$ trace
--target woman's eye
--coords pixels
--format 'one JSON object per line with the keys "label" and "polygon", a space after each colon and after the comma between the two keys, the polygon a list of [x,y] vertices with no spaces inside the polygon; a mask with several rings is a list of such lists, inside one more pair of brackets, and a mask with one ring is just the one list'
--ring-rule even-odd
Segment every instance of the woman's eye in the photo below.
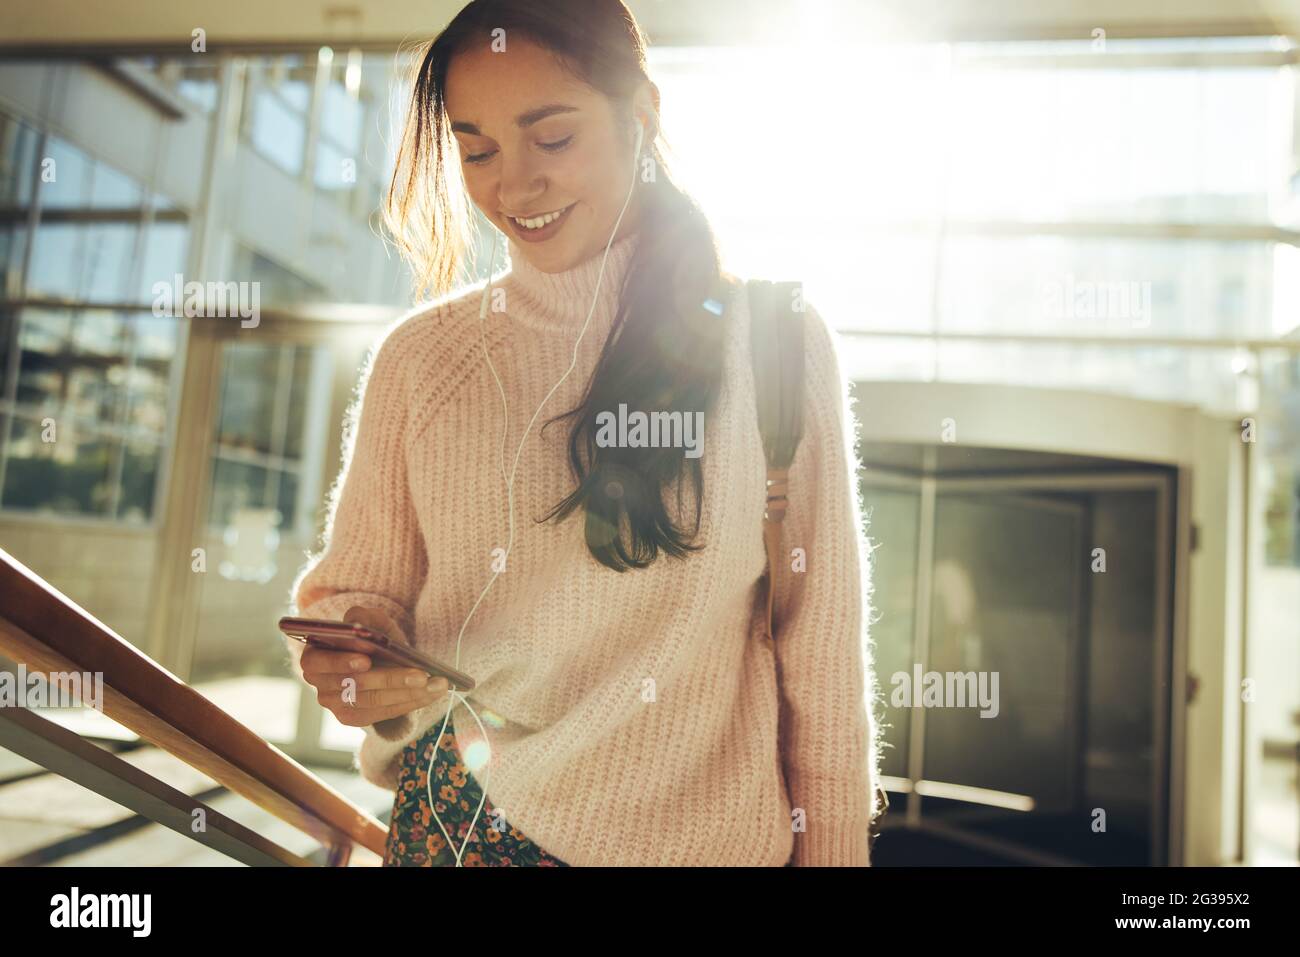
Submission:
{"label": "woman's eye", "polygon": [[[543,149],[549,152],[557,152],[567,147],[575,136],[571,135],[561,140],[548,143],[539,143],[538,145]],[[474,154],[467,154],[464,159],[466,163],[478,165],[487,161],[495,152],[494,150],[482,153]]]}

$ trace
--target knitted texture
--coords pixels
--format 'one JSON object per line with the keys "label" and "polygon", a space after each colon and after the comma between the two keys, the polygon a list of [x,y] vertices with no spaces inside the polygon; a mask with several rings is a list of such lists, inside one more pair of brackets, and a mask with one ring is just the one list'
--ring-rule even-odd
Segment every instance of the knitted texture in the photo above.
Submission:
{"label": "knitted texture", "polygon": [[[717,404],[704,421],[701,550],[681,560],[661,556],[648,569],[613,572],[589,555],[580,511],[560,524],[536,522],[575,487],[567,460],[568,419],[541,430],[544,420],[579,404],[603,345],[637,237],[634,233],[613,244],[575,369],[543,409],[524,446],[515,482],[515,541],[508,562],[471,619],[457,654],[456,636],[508,543],[505,477],[533,412],[572,361],[575,341],[589,310],[604,252],[564,273],[543,274],[510,242],[512,269],[497,279],[483,334],[510,404],[503,468],[501,397],[482,355],[479,313],[482,284],[416,309],[393,325],[372,351],[345,429],[343,469],[330,497],[324,548],[301,569],[291,596],[294,614],[339,619],[353,604],[378,608],[398,621],[419,649],[472,675],[478,684],[469,697],[487,727],[490,764],[475,775],[507,820],[549,853],[573,865],[865,865],[879,761],[869,637],[869,560],[857,490],[854,421],[831,332],[815,310],[806,307],[806,428],[790,472],[790,504],[782,536],[787,557],[802,549],[806,568],[779,572],[775,649],[763,636],[765,462],[756,420],[747,295],[738,284],[727,303],[724,381]],[[446,713],[444,703],[416,713],[409,735],[390,741],[368,727],[357,758],[365,779],[394,789],[400,751]],[[466,754],[483,735],[462,704],[451,719]],[[689,491],[680,521],[693,526],[694,500]],[[289,641],[298,675],[301,643]],[[778,730],[778,682],[785,698]]]}

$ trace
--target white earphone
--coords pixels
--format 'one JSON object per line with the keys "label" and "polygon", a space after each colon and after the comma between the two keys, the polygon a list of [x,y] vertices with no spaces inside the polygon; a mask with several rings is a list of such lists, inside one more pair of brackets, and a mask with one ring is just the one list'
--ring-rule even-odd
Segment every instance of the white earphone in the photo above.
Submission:
{"label": "white earphone", "polygon": [[[488,354],[484,327],[493,280],[492,276],[501,233],[494,230],[492,255],[480,307],[480,338],[484,357],[498,387],[503,402],[503,427],[501,443],[501,472],[506,484],[509,522],[508,540],[501,567],[504,568],[514,544],[514,478],[526,439],[543,408],[577,365],[579,347],[595,310],[610,248],[629,204],[635,187],[642,146],[646,135],[646,119],[638,117],[631,183],[624,203],[606,246],[597,279],[595,292],[585,321],[574,344],[572,360],[568,368],[546,395],[531,418],[521,438],[509,475],[505,472],[505,447],[509,424],[509,410],[505,390]],[[481,798],[459,851],[455,850],[454,840],[437,814],[432,788],[433,778],[432,771],[438,749],[436,744],[430,759],[426,778],[428,801],[432,813],[454,854],[459,868],[487,796],[487,780],[480,782]],[[486,742],[487,732],[482,721],[466,697],[452,687],[448,694],[448,706],[438,736],[440,742],[457,700],[463,703],[474,719]],[[501,572],[496,570],[471,609],[457,636],[455,667],[460,667],[460,646],[465,630],[481,602]]]}

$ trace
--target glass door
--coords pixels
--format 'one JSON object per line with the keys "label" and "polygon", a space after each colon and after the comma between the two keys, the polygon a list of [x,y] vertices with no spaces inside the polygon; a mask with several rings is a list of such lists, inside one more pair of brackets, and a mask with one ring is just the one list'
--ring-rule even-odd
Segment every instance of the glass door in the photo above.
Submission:
{"label": "glass door", "polygon": [[877,681],[885,703],[887,749],[882,765],[906,824],[1025,863],[1155,864],[1167,855],[1170,625],[1168,611],[1172,574],[1169,545],[1172,476],[1158,469],[1098,475],[1035,471],[1031,455],[1015,469],[991,476],[868,468],[862,483],[873,545],[873,602]]}
{"label": "glass door", "polygon": [[241,330],[238,324],[195,326],[203,350],[193,367],[205,374],[194,390],[202,394],[202,435],[194,437],[187,461],[192,480],[181,484],[177,506],[186,523],[186,574],[177,577],[185,590],[172,650],[175,670],[230,714],[296,758],[320,765],[347,766],[360,731],[339,725],[289,672],[287,651],[276,621],[287,612],[292,582],[306,558],[319,544],[327,494],[338,473],[345,415],[356,394],[359,372],[383,325],[365,319],[345,321],[299,312],[265,316],[256,330]]}

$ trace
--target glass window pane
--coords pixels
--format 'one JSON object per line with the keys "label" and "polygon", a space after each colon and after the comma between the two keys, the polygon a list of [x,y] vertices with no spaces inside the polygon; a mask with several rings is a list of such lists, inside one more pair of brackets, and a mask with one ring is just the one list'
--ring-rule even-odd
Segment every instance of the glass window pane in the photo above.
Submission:
{"label": "glass window pane", "polygon": [[123,300],[132,270],[137,224],[81,224],[44,222],[37,228],[28,288],[28,294],[75,300],[117,302]]}
{"label": "glass window pane", "polygon": [[58,137],[48,136],[46,144],[46,153],[41,159],[41,205],[46,208],[87,207],[90,198],[91,160],[85,153]]}
{"label": "glass window pane", "polygon": [[185,275],[190,229],[188,223],[154,221],[145,235],[142,271],[137,298],[143,302],[152,302],[156,297],[153,290],[154,283],[163,283],[170,289],[177,274]]}
{"label": "glass window pane", "polygon": [[209,518],[209,522],[221,528],[231,525],[236,519],[236,513],[245,508],[259,508],[266,507],[269,473],[266,468],[248,463],[218,458],[215,463]]}
{"label": "glass window pane", "polygon": [[132,316],[138,359],[169,359],[176,355],[180,340],[181,327],[177,318],[168,316],[158,317],[148,314],[136,314]]}
{"label": "glass window pane", "polygon": [[247,246],[236,244],[233,267],[231,271],[232,278],[240,281],[255,282],[259,284],[259,301],[262,306],[282,306],[320,302],[327,298],[327,290],[322,286],[307,279]]}
{"label": "glass window pane", "polygon": [[300,55],[285,55],[271,62],[267,72],[267,84],[295,110],[304,114],[310,106],[311,86],[315,79],[316,58],[306,59]]}
{"label": "glass window pane", "polygon": [[99,160],[94,166],[91,205],[98,207],[137,207],[141,205],[143,194],[140,184],[132,178]]}
{"label": "glass window pane", "polygon": [[177,320],[169,317],[160,318],[144,315],[131,317],[135,355],[129,374],[126,425],[134,429],[143,429],[161,438],[166,430],[171,403],[171,382],[173,357],[178,354],[180,328]]}
{"label": "glass window pane", "polygon": [[359,150],[364,107],[361,100],[349,94],[344,84],[346,66],[335,65],[332,69],[332,80],[326,88],[321,113],[321,133],[343,152],[354,156]]}
{"label": "glass window pane", "polygon": [[86,311],[79,314],[72,328],[72,341],[75,350],[84,355],[120,357],[126,353],[128,348],[125,319],[119,314],[100,311]]}
{"label": "glass window pane", "polygon": [[[9,452],[3,507],[36,508],[146,522],[152,518],[155,481],[168,424],[170,383],[175,347],[164,354],[164,323],[172,323],[171,337],[178,331],[174,321],[119,314],[102,310],[48,310],[28,307],[22,311],[18,340],[20,348],[15,437]],[[48,418],[54,422],[56,442],[47,448],[41,441],[39,423]],[[112,516],[116,460],[123,456],[121,497]],[[135,431],[124,449],[114,436],[123,424]]]}
{"label": "glass window pane", "polygon": [[306,126],[304,116],[293,111],[277,97],[265,92],[256,94],[251,135],[253,144],[264,156],[289,173],[296,174],[302,169]]}
{"label": "glass window pane", "polygon": [[83,420],[104,423],[117,423],[125,400],[126,370],[124,361],[120,358],[100,359],[69,356],[62,365],[65,394],[63,413],[74,415]]}
{"label": "glass window pane", "polygon": [[[903,330],[929,329],[933,321],[932,291],[935,272],[935,245],[930,238],[909,235],[879,236],[834,243],[805,265],[802,240],[790,239],[767,246],[774,256],[753,274],[802,278],[806,299],[837,329],[865,328]],[[755,243],[767,245],[766,234]],[[852,282],[844,282],[845,276],[853,276]],[[761,253],[756,260],[767,258]]]}
{"label": "glass window pane", "polygon": [[952,142],[959,144],[961,161],[953,164],[951,194],[953,213],[962,217],[1064,220],[1266,222],[1283,140],[1277,136],[1292,97],[1284,71],[1276,68],[1200,69],[1030,69],[970,67],[959,71],[953,85]]}
{"label": "glass window pane", "polygon": [[947,495],[937,501],[931,636],[926,670],[944,673],[999,673],[1002,721],[982,720],[978,709],[937,708],[926,711],[926,778],[1032,796],[1059,806],[1070,797],[1061,791],[1068,779],[1064,766],[1069,750],[1063,738],[1067,723],[1063,685],[1072,642],[1071,621],[1078,618],[1076,603],[1077,547],[1082,531],[1083,509],[1059,511],[1003,500]]}
{"label": "glass window pane", "polygon": [[[1260,463],[1260,496],[1263,502],[1264,524],[1262,551],[1265,565],[1300,569],[1300,355],[1275,352],[1263,356],[1260,373],[1262,398],[1258,436]],[[1285,606],[1285,598],[1277,603]]]}
{"label": "glass window pane", "polygon": [[267,158],[291,174],[301,172],[305,151],[306,115],[310,104],[311,86],[314,79],[314,59],[311,66],[306,65],[302,57],[294,55],[253,62],[250,66],[249,75],[252,113],[249,136],[254,147]]}
{"label": "glass window pane", "polygon": [[66,223],[42,223],[36,231],[27,286],[28,295],[73,300],[79,297],[86,236],[84,227]]}
{"label": "glass window pane", "polygon": [[319,362],[326,360],[322,350],[309,347],[297,347],[294,353],[286,424],[284,456],[296,460],[302,456],[305,424],[307,420],[308,403],[314,376]]}
{"label": "glass window pane", "polygon": [[316,159],[315,184],[322,190],[341,191],[351,190],[356,185],[357,171],[357,160],[354,154],[348,154],[323,141],[318,144]]}
{"label": "glass window pane", "polygon": [[293,528],[296,522],[298,511],[297,507],[299,483],[297,475],[291,472],[283,471],[279,475],[279,485],[276,506],[280,515],[279,527],[287,529]]}
{"label": "glass window pane", "polygon": [[1242,354],[1236,350],[1138,346],[1127,347],[960,340],[945,341],[878,339],[867,337],[854,340],[849,374],[862,379],[901,379],[1033,386],[1056,389],[1078,388],[1101,393],[1127,395],[1162,401],[1185,402],[1192,395],[1210,412],[1232,411],[1249,388],[1241,373]]}
{"label": "glass window pane", "polygon": [[[18,315],[17,310],[10,307],[0,307],[0,370],[7,370],[11,343],[16,347],[18,330]],[[3,454],[3,418],[0,412],[0,454]],[[8,396],[5,391],[0,391],[0,399],[4,399]]]}
{"label": "glass window pane", "polygon": [[162,455],[161,445],[147,442],[130,442],[124,448],[121,486],[117,518],[130,523],[148,523],[152,518],[154,509],[155,493]]}
{"label": "glass window pane", "polygon": [[97,311],[85,311],[74,315],[72,343],[73,356],[67,362],[69,409],[85,419],[117,424],[126,405],[129,385],[129,345],[125,321],[120,315]]}
{"label": "glass window pane", "polygon": [[38,171],[35,164],[35,154],[38,137],[37,130],[0,111],[0,204],[25,207],[31,204],[33,180]]}
{"label": "glass window pane", "polygon": [[124,424],[134,430],[145,430],[160,437],[164,434],[168,423],[170,391],[170,364],[159,360],[140,360],[130,369],[129,400]]}
{"label": "glass window pane", "polygon": [[23,262],[29,233],[25,225],[0,226],[0,294],[8,298],[20,298]]}
{"label": "glass window pane", "polygon": [[225,451],[252,451],[270,454],[279,451],[273,448],[273,426],[281,347],[236,343],[225,347],[220,412],[217,427],[216,442]]}
{"label": "glass window pane", "polygon": [[72,332],[72,316],[70,312],[26,308],[21,315],[19,337],[20,358],[19,375],[15,397],[19,405],[27,407],[35,414],[45,415],[57,412],[64,398],[66,389],[64,378],[65,355]]}
{"label": "glass window pane", "polygon": [[89,422],[115,423],[124,405],[128,378],[126,348],[122,338],[121,320],[114,315],[96,311],[58,313],[26,309],[20,333],[21,349],[17,401],[34,414],[62,416],[70,415]]}
{"label": "glass window pane", "polygon": [[104,302],[120,302],[125,297],[134,261],[135,238],[139,227],[135,224],[97,224],[86,227],[85,273],[79,295],[81,299]]}
{"label": "glass window pane", "polygon": [[1024,238],[956,237],[945,245],[940,327],[942,331],[1052,333],[1074,335],[1126,335],[1225,338],[1272,335],[1274,282],[1277,278],[1272,243],[1195,240],[1140,240],[1037,236]]}
{"label": "glass window pane", "polygon": [[176,91],[206,112],[211,112],[216,106],[219,93],[219,69],[217,65],[200,62],[201,58],[192,58],[179,61],[180,75]]}
{"label": "glass window pane", "polygon": [[911,710],[890,706],[890,676],[899,673],[910,674],[916,657],[914,634],[920,503],[920,493],[914,488],[900,488],[868,482],[863,482],[862,499],[867,511],[868,535],[872,544],[873,620],[871,636],[875,644],[874,666],[879,688],[884,697],[884,737],[889,746],[882,755],[882,774],[907,778]]}
{"label": "glass window pane", "polygon": [[60,514],[108,516],[111,502],[113,444],[84,425],[67,417],[55,417],[52,435],[54,441],[45,440],[52,434],[40,420],[16,415],[6,450],[7,459],[3,489],[0,493],[0,506],[12,509],[51,511]]}

